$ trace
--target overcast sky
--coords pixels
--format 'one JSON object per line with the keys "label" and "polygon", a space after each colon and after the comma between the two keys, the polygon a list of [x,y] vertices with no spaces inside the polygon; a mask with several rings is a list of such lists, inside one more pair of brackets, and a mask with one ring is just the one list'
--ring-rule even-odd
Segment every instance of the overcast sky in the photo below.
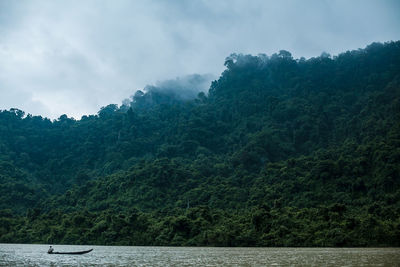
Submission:
{"label": "overcast sky", "polygon": [[78,119],[84,114],[96,114],[101,107],[111,103],[119,104],[138,90],[150,85],[192,74],[210,74],[218,77],[223,70],[224,59],[232,53],[272,54],[282,49],[289,50],[296,58],[318,56],[324,51],[334,55],[347,50],[362,48],[374,41],[400,40],[400,1],[368,0],[351,1],[305,0],[270,1],[264,0],[161,0],[157,1],[89,0],[42,1],[36,0],[0,0],[0,109],[18,108],[34,115],[40,115],[56,119],[63,113]]}

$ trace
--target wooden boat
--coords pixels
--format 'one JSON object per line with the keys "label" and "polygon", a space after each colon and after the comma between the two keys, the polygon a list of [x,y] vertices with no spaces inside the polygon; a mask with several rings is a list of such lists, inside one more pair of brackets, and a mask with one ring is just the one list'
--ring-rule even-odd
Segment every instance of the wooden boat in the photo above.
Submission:
{"label": "wooden boat", "polygon": [[92,251],[94,249],[92,249],[88,250],[75,252],[52,252],[48,254],[64,254],[75,255],[79,255],[88,253]]}

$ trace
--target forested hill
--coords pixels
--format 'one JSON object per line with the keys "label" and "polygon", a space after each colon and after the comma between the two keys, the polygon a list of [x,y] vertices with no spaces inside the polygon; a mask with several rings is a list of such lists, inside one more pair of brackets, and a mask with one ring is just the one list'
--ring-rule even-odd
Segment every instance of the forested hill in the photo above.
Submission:
{"label": "forested hill", "polygon": [[0,111],[0,242],[22,242],[88,244],[163,245],[269,246],[400,246],[400,46],[399,42],[374,43],[363,49],[349,51],[333,57],[324,52],[319,58],[295,59],[285,50],[271,56],[233,54],[225,60],[226,69],[205,94],[201,92],[193,99],[179,95],[173,89],[165,91],[153,86],[138,92],[121,106],[111,105],[102,108],[97,115],[84,116],[79,120],[63,116],[53,121],[15,109]]}

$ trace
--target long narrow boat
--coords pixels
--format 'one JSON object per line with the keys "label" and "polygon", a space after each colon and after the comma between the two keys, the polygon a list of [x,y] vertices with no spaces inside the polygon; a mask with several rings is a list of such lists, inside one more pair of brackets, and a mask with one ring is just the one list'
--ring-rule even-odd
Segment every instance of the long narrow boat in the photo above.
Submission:
{"label": "long narrow boat", "polygon": [[48,254],[63,254],[76,255],[85,254],[90,252],[94,249],[90,249],[90,250],[83,251],[73,252],[52,252]]}

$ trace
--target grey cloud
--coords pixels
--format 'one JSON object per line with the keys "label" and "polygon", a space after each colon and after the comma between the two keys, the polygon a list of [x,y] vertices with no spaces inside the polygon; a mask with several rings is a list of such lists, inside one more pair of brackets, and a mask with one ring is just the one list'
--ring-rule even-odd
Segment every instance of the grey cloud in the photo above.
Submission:
{"label": "grey cloud", "polygon": [[147,84],[157,85],[157,81],[169,80],[173,77],[181,77],[195,73],[211,73],[217,76],[223,71],[224,58],[233,53],[255,54],[264,53],[270,55],[283,49],[291,52],[294,57],[307,57],[318,56],[324,51],[334,55],[349,49],[357,49],[375,41],[400,40],[399,2],[392,0],[357,0],[353,1],[339,0],[312,0],[308,1],[294,0],[271,1],[259,0],[250,1],[240,0],[195,0],[191,1],[163,0],[130,1],[126,0],[110,1],[51,1],[1,0],[0,8],[0,109],[19,108],[29,113],[39,114],[55,118],[64,113],[77,118],[84,114],[95,114],[101,107],[111,103],[117,103]]}

